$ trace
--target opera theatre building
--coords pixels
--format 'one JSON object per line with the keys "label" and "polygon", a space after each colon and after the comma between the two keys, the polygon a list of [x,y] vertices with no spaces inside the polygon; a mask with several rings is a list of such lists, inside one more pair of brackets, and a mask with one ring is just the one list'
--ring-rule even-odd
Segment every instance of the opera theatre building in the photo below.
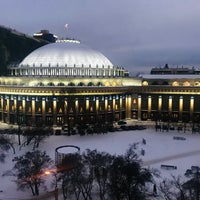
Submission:
{"label": "opera theatre building", "polygon": [[[124,119],[133,119],[141,121],[147,120],[151,121],[192,122],[196,122],[200,121],[200,79],[198,74],[186,72],[182,69],[173,71],[168,68],[159,69],[157,73],[150,74],[137,77],[130,77],[128,71],[121,67],[116,67],[102,54],[85,46],[78,41],[72,40],[63,40],[43,46],[37,49],[28,55],[22,62],[17,65],[9,66],[9,76],[0,77],[0,121],[9,124],[24,124],[28,126],[51,126],[58,127],[67,124],[72,127],[78,124],[99,124],[110,123]],[[160,73],[163,69],[164,73]]]}

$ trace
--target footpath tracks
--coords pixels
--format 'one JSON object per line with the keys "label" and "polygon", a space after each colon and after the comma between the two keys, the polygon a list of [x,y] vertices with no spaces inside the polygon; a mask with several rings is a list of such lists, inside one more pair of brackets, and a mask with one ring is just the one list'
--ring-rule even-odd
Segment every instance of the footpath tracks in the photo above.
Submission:
{"label": "footpath tracks", "polygon": [[161,163],[167,161],[176,160],[176,159],[188,157],[200,154],[200,150],[196,150],[188,152],[172,155],[160,158],[153,159],[151,160],[143,161],[142,166],[148,166],[154,164]]}

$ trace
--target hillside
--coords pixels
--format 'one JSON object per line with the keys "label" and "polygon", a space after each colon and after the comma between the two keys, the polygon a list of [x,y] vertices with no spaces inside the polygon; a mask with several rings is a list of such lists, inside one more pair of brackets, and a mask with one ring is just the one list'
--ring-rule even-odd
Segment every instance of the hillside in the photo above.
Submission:
{"label": "hillside", "polygon": [[9,64],[13,63],[17,63],[19,62],[31,52],[36,49],[48,43],[45,41],[39,40],[32,37],[24,34],[12,29],[4,27],[5,26],[0,26],[0,76],[6,74],[6,68]]}

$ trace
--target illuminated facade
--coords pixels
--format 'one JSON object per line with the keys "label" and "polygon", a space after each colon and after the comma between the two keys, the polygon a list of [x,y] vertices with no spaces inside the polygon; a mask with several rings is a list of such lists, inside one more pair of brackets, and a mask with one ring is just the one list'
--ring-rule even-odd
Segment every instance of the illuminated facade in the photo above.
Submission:
{"label": "illuminated facade", "polygon": [[63,126],[65,123],[72,127],[77,124],[111,123],[118,120],[128,118],[139,120],[156,120],[180,122],[200,121],[200,78],[196,75],[169,75],[145,75],[141,77],[130,77],[127,71],[121,67],[114,67],[110,61],[102,54],[87,47],[81,44],[77,41],[71,41],[61,41],[46,45],[34,51],[29,55],[17,66],[9,66],[10,76],[4,77],[0,77],[0,120],[5,123],[12,124],[20,124],[42,126]]}

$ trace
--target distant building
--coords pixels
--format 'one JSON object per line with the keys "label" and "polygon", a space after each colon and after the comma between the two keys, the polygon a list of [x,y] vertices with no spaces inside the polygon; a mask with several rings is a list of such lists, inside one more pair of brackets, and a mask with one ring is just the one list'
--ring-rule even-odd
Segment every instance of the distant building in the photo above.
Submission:
{"label": "distant building", "polygon": [[40,39],[45,40],[52,43],[57,42],[55,41],[59,38],[57,36],[51,33],[47,30],[41,30],[40,32],[36,33],[34,33],[33,37],[37,39]]}
{"label": "distant building", "polygon": [[156,68],[152,68],[151,73],[152,74],[193,74],[197,73],[194,68],[178,67],[176,68],[170,67],[169,68],[167,63],[163,68],[161,67],[157,68],[156,66]]}

